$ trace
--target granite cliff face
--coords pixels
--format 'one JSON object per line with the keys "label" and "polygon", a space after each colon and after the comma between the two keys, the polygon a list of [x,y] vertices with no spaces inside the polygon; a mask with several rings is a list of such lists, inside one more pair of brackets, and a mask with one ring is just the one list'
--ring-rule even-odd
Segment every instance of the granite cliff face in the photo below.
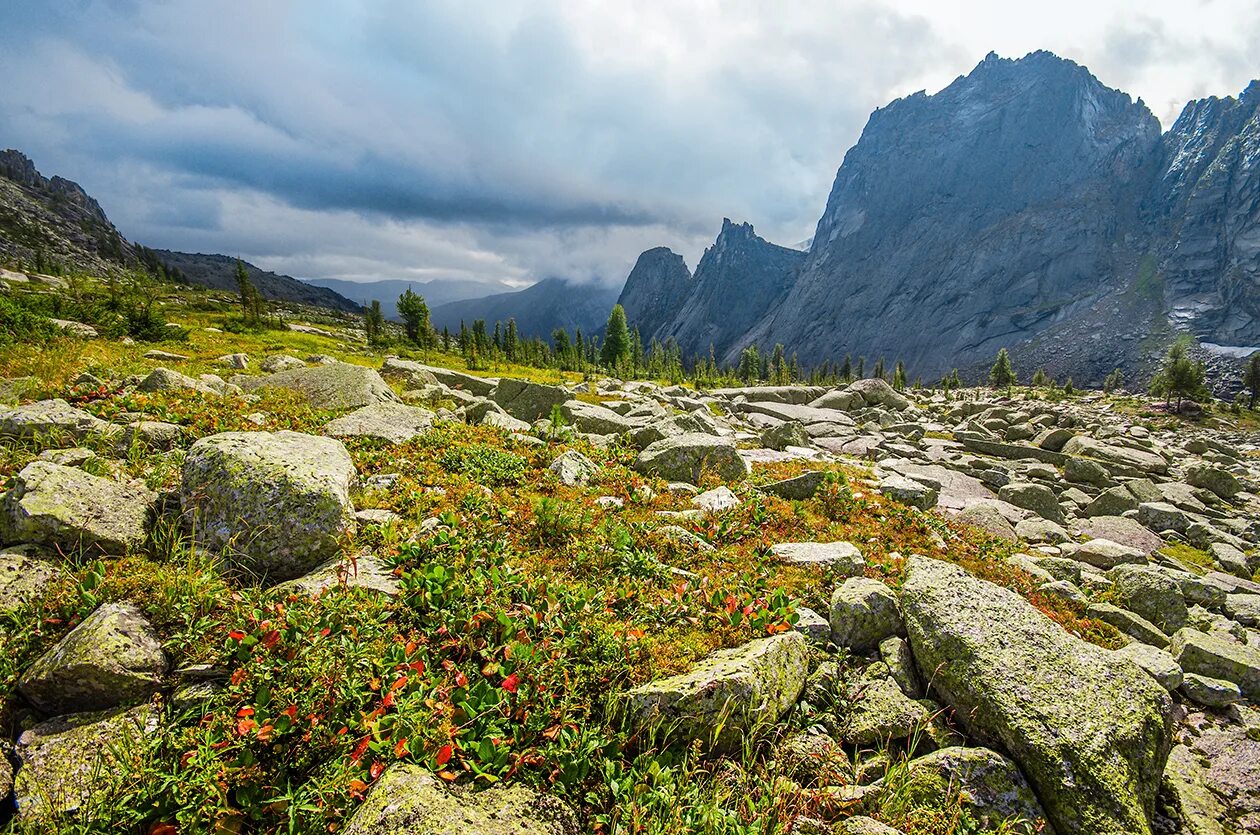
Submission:
{"label": "granite cliff face", "polygon": [[694,286],[693,277],[682,256],[665,247],[656,247],[642,253],[627,278],[618,300],[626,312],[628,320],[640,329],[641,338],[646,345],[675,317],[687,300]]}
{"label": "granite cliff face", "polygon": [[1083,67],[1044,51],[1014,61],[991,55],[936,95],[917,93],[876,111],[840,167],[808,254],[762,242],[752,250],[773,249],[776,257],[709,258],[698,267],[691,292],[674,317],[647,330],[680,339],[686,354],[703,354],[712,341],[720,358],[733,363],[744,346],[784,344],[807,365],[846,355],[902,360],[915,374],[931,380],[957,366],[974,377],[1006,346],[1024,369],[1042,365],[1054,375],[1094,383],[1118,364],[1140,377],[1175,327],[1190,331],[1212,350],[1240,355],[1260,343],[1260,120],[1256,113],[1260,83],[1239,97],[1192,102],[1166,135],[1144,103],[1103,85]]}

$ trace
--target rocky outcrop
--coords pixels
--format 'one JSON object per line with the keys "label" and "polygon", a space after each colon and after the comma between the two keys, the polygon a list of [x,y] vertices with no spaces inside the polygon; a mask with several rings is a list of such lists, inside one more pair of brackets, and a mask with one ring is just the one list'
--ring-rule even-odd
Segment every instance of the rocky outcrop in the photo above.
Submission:
{"label": "rocky outcrop", "polygon": [[656,441],[643,450],[635,460],[634,467],[637,471],[662,478],[668,481],[680,481],[695,484],[699,482],[703,473],[711,472],[725,481],[740,480],[750,472],[750,465],[739,454],[733,441],[705,434],[690,433]]}
{"label": "rocky outcrop", "polygon": [[330,422],[323,428],[326,435],[337,438],[368,438],[383,441],[390,444],[402,444],[427,432],[432,426],[434,415],[432,411],[396,403],[378,403],[361,408]]}
{"label": "rocky outcrop", "polygon": [[297,578],[339,552],[339,537],[355,528],[354,509],[348,493],[358,478],[352,461],[341,441],[289,431],[276,432],[229,432],[202,438],[189,449],[184,463],[180,498],[183,512],[198,542],[274,581]]}
{"label": "rocky outcrop", "polygon": [[1135,665],[1073,637],[1014,593],[968,575],[962,569],[937,561],[912,556],[901,606],[915,656],[931,688],[941,694],[967,729],[981,742],[1001,745],[1014,758],[1035,789],[1056,831],[1063,835],[1122,835],[1149,834],[1156,793],[1171,742],[1170,699],[1165,691]]}
{"label": "rocky outcrop", "polygon": [[375,404],[399,402],[399,398],[375,370],[350,363],[333,362],[328,364],[284,370],[262,377],[235,376],[231,380],[249,392],[263,388],[288,389],[299,393],[315,408],[335,410],[356,409]]}
{"label": "rocky outcrop", "polygon": [[663,246],[644,251],[638,258],[628,277],[617,301],[624,309],[630,326],[639,330],[642,343],[648,345],[656,338],[662,327],[672,320],[688,299],[695,283],[683,257]]}

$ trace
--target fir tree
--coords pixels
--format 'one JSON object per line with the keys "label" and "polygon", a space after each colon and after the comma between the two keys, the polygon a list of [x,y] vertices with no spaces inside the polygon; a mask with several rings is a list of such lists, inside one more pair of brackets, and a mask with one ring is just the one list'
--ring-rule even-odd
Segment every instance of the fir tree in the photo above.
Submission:
{"label": "fir tree", "polygon": [[1249,397],[1248,408],[1254,410],[1256,406],[1257,399],[1260,399],[1260,351],[1252,354],[1248,360],[1244,373],[1244,386],[1248,389]]}
{"label": "fir tree", "polygon": [[992,387],[998,389],[1004,388],[1008,390],[1018,382],[1015,373],[1012,367],[1009,355],[1006,348],[1001,348],[998,353],[997,357],[990,371],[989,380]]}
{"label": "fir tree", "polygon": [[600,362],[609,369],[622,367],[631,356],[631,340],[624,309],[620,304],[615,304],[607,321],[603,344],[600,354]]}

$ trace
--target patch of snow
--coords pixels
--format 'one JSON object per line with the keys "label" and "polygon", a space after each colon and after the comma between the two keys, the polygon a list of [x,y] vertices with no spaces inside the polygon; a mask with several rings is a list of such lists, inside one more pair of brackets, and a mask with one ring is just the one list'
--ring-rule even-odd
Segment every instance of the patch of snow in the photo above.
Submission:
{"label": "patch of snow", "polygon": [[1200,345],[1210,353],[1215,355],[1239,359],[1246,358],[1252,354],[1260,350],[1260,346],[1228,346],[1220,345],[1208,342],[1201,342]]}

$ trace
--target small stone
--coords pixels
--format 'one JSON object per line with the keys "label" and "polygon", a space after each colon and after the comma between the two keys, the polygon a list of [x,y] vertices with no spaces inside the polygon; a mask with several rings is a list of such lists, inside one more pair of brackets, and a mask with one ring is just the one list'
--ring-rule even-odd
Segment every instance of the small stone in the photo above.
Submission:
{"label": "small stone", "polygon": [[831,628],[828,620],[810,608],[802,606],[796,609],[797,621],[794,625],[795,630],[805,635],[811,644],[824,648],[831,638]]}
{"label": "small stone", "polygon": [[771,547],[771,554],[782,562],[799,565],[820,565],[839,572],[846,577],[858,576],[865,570],[866,564],[860,550],[850,542],[838,541],[834,542],[808,542],[780,543]]}
{"label": "small stone", "polygon": [[1166,651],[1144,643],[1134,642],[1114,651],[1116,655],[1134,662],[1159,683],[1163,687],[1170,692],[1180,687],[1183,680],[1183,672],[1176,660]]}
{"label": "small stone", "polygon": [[1188,672],[1184,677],[1180,690],[1185,697],[1196,704],[1206,707],[1222,708],[1237,702],[1243,697],[1238,685],[1230,681],[1211,678]]}
{"label": "small stone", "polygon": [[548,472],[555,476],[561,483],[567,486],[578,486],[585,485],[598,474],[599,467],[586,456],[575,450],[568,450],[557,457],[548,468]]}
{"label": "small stone", "polygon": [[739,506],[741,502],[729,488],[725,486],[719,487],[702,493],[694,497],[691,502],[693,506],[700,509],[709,514],[715,514]]}

